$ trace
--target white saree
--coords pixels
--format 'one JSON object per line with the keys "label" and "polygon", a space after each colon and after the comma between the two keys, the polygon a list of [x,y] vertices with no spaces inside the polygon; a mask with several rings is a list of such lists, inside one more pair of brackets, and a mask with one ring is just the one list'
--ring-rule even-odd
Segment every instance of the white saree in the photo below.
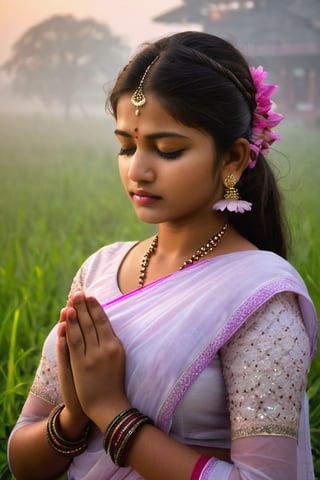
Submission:
{"label": "white saree", "polygon": [[[126,392],[131,403],[154,420],[156,426],[168,434],[173,434],[175,415],[188,393],[232,339],[236,338],[250,319],[254,318],[259,329],[257,311],[263,318],[263,309],[283,291],[296,296],[303,323],[300,327],[308,340],[303,359],[298,360],[305,370],[299,370],[304,389],[305,376],[316,347],[317,316],[303,281],[290,264],[273,253],[260,251],[251,251],[228,254],[205,260],[123,296],[117,287],[117,272],[123,258],[134,243],[115,243],[102,249],[87,260],[74,281],[73,291],[80,288],[90,295],[94,295],[103,306],[126,351]],[[231,422],[224,427],[231,430],[222,446],[230,445],[232,463],[214,460],[205,467],[201,479],[216,480],[257,479],[274,480],[272,474],[259,472],[259,455],[250,463],[250,455],[244,456],[236,449],[252,439],[263,448],[265,440],[275,438],[275,452],[284,439],[297,440],[297,480],[313,480],[307,400],[300,391],[296,415],[287,416],[276,410],[281,403],[278,397],[264,403],[263,409],[270,411],[258,418],[255,412],[250,420],[231,409],[233,387],[240,379],[235,377],[235,382],[226,381],[226,392],[222,394],[228,396]],[[30,394],[16,428],[39,417],[36,403],[47,402],[50,408],[61,400],[56,372],[55,345],[56,328],[48,336],[44,347],[42,360]],[[90,444],[85,453],[75,458],[69,470],[69,480],[120,480],[124,479],[137,480],[143,478],[130,468],[117,468],[102,449],[102,433],[95,429]],[[256,376],[257,384],[251,384],[252,391],[260,399],[270,393],[270,384],[260,388],[260,377]],[[265,350],[261,359],[262,366],[265,361]],[[226,364],[232,362],[225,353]],[[282,341],[274,338],[274,346]],[[252,399],[248,393],[248,405]],[[243,383],[252,381],[243,379]],[[291,333],[293,344],[295,339]]]}

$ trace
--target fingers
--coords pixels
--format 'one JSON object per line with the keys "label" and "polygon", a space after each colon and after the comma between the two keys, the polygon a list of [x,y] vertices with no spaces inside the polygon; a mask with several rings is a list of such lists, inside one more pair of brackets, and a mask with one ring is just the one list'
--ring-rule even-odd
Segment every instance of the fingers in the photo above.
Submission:
{"label": "fingers", "polygon": [[82,409],[88,417],[93,418],[97,411],[97,407],[109,403],[114,404],[114,397],[118,398],[124,395],[125,352],[119,339],[114,333],[108,318],[98,301],[92,297],[86,297],[84,293],[80,292],[70,298],[66,307],[61,313],[60,326],[59,324],[61,338],[66,338],[70,359],[70,364],[73,376],[74,389]]}
{"label": "fingers", "polygon": [[72,372],[70,362],[70,358],[66,335],[66,326],[67,328],[66,319],[66,312],[61,310],[60,319],[60,323],[58,324],[57,339],[57,351],[58,371],[60,384],[69,384],[73,383],[72,376]]}
{"label": "fingers", "polygon": [[67,339],[73,347],[74,348],[82,348],[85,352],[91,348],[96,348],[102,342],[108,340],[110,336],[114,337],[114,333],[110,323],[103,309],[97,300],[93,297],[86,297],[83,292],[78,292],[68,300],[68,305],[62,315],[63,319],[65,315],[67,326]]}
{"label": "fingers", "polygon": [[66,340],[71,354],[72,353],[86,354],[87,344],[87,340],[85,334],[82,330],[80,322],[77,311],[72,307],[66,307]]}
{"label": "fingers", "polygon": [[60,323],[58,327],[57,344],[57,355],[59,364],[66,366],[69,364],[69,355],[68,348],[65,331],[66,331],[66,326],[65,321],[64,323]]}
{"label": "fingers", "polygon": [[87,297],[86,300],[87,308],[95,325],[98,341],[100,343],[110,338],[115,336],[112,326],[104,310],[98,301],[93,297]]}
{"label": "fingers", "polygon": [[67,347],[66,334],[66,309],[62,309],[60,313],[60,320],[58,325],[57,336],[58,359],[64,363],[65,363],[65,361],[69,359],[68,346]]}

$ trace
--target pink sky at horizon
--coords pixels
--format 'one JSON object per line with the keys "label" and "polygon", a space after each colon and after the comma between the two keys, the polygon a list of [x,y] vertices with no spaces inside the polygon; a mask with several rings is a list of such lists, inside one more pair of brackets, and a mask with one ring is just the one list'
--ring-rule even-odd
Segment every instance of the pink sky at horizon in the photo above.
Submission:
{"label": "pink sky at horizon", "polygon": [[151,18],[166,12],[183,4],[182,0],[137,0],[133,2],[126,0],[68,0],[68,3],[64,0],[29,0],[25,3],[21,0],[0,0],[0,65],[9,57],[11,48],[17,39],[30,27],[56,14],[71,14],[78,18],[92,17],[108,25],[114,34],[121,36],[133,50],[146,40],[151,40],[167,34],[185,29],[198,28],[200,26],[178,24],[166,25],[152,22]]}

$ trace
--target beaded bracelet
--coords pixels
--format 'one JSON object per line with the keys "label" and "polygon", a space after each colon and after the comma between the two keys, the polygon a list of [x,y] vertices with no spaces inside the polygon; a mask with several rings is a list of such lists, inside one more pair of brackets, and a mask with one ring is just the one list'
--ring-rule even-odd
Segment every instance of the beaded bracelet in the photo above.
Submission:
{"label": "beaded bracelet", "polygon": [[125,460],[127,455],[128,446],[130,442],[141,427],[147,424],[153,424],[152,420],[147,416],[141,413],[136,408],[131,408],[123,411],[112,420],[107,429],[104,437],[103,444],[106,453],[109,454],[111,459],[117,466],[124,467],[126,464]]}
{"label": "beaded bracelet", "polygon": [[85,451],[88,445],[87,439],[90,429],[91,424],[89,422],[86,428],[85,432],[83,436],[80,440],[76,441],[70,441],[65,439],[59,434],[56,426],[56,422],[61,412],[64,408],[64,404],[56,406],[50,413],[48,418],[46,430],[47,436],[47,440],[50,446],[57,454],[68,457],[73,457],[79,455]]}

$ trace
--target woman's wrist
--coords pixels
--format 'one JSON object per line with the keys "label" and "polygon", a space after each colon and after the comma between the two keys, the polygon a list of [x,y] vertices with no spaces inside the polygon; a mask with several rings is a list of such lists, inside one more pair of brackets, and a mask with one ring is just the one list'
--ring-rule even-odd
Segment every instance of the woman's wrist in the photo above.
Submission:
{"label": "woman's wrist", "polygon": [[132,408],[132,406],[129,401],[125,397],[125,399],[115,402],[111,405],[107,405],[103,404],[92,409],[90,413],[90,418],[100,430],[103,434],[109,425],[118,414],[125,410]]}
{"label": "woman's wrist", "polygon": [[76,435],[77,431],[73,433],[72,438],[67,438],[61,428],[60,417],[61,414],[65,409],[64,403],[53,408],[48,417],[46,430],[47,436],[47,440],[49,445],[55,453],[62,456],[71,458],[75,456],[79,455],[85,451],[88,445],[88,437],[91,425],[91,422],[87,422],[85,429],[81,436]]}
{"label": "woman's wrist", "polygon": [[57,426],[62,437],[70,441],[76,441],[82,437],[87,428],[89,422],[89,418],[82,412],[74,412],[66,406],[64,406],[59,415],[56,422]]}

